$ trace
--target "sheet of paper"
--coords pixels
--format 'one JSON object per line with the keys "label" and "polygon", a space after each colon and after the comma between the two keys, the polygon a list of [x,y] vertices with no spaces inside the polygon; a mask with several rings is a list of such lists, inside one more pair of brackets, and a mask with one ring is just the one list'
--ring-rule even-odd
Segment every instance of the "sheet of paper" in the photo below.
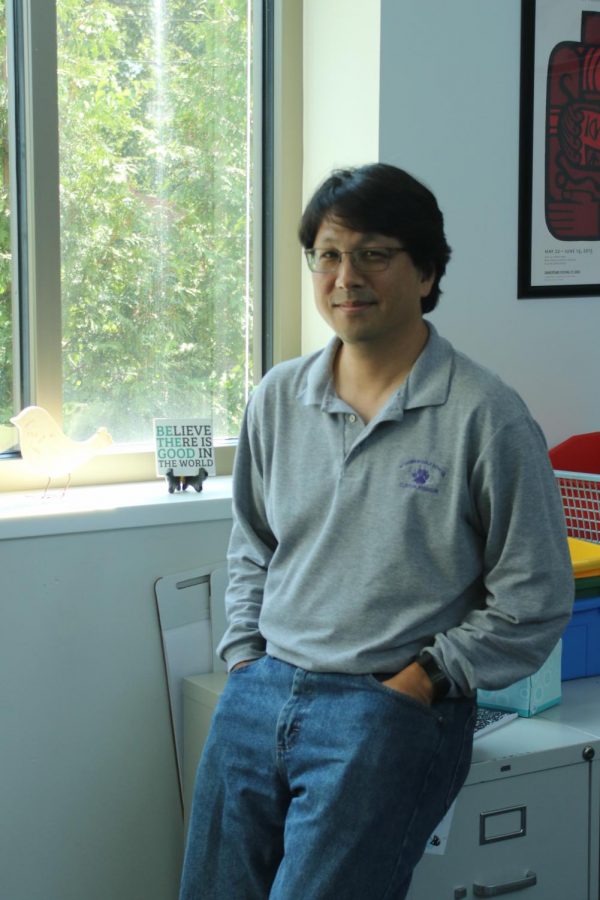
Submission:
{"label": "sheet of paper", "polygon": [[427,853],[444,856],[456,804],[456,801],[454,801],[444,817],[429,838],[425,851]]}

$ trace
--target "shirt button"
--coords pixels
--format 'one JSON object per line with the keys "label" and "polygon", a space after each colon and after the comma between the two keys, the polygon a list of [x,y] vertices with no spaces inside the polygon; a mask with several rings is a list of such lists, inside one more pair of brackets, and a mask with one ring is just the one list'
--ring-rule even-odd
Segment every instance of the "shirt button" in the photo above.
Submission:
{"label": "shirt button", "polygon": [[355,414],[352,414],[348,415],[348,421],[352,424],[353,424],[357,421],[357,417]]}

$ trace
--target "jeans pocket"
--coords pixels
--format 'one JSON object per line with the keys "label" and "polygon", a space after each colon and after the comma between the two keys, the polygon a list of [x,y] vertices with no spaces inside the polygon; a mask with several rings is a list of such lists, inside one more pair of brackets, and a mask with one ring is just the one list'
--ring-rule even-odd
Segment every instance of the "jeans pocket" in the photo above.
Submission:
{"label": "jeans pocket", "polygon": [[256,666],[264,657],[259,657],[254,659],[250,660],[243,665],[238,665],[238,667],[233,669],[228,673],[229,677],[237,677],[247,670],[248,670]]}
{"label": "jeans pocket", "polygon": [[380,693],[384,694],[399,702],[406,707],[408,706],[423,712],[437,720],[439,717],[434,705],[427,705],[409,695],[386,685],[373,675],[369,674],[364,677],[369,687],[374,688]]}

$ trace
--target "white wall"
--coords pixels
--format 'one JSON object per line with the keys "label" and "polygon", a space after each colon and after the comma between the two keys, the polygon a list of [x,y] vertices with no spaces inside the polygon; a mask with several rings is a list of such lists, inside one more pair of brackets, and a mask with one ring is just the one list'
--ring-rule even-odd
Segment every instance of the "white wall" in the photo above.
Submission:
{"label": "white wall", "polygon": [[381,66],[380,159],[402,166],[432,187],[445,214],[448,240],[455,251],[445,280],[441,305],[430,318],[457,347],[500,374],[522,394],[552,445],[572,434],[600,429],[600,392],[598,388],[598,336],[600,332],[600,298],[517,300],[518,147],[519,121],[520,0],[452,0],[381,0]]}
{"label": "white wall", "polygon": [[[304,202],[333,168],[370,162],[378,160],[380,9],[380,0],[304,0],[304,77],[303,174]],[[303,265],[302,352],[310,352],[323,346],[332,334],[314,308],[310,278]]]}

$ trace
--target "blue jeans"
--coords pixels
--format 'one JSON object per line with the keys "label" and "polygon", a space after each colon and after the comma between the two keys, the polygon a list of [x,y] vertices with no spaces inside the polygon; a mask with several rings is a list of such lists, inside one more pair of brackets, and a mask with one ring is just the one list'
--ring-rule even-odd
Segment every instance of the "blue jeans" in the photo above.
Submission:
{"label": "blue jeans", "polygon": [[428,707],[384,685],[375,676],[311,673],[267,656],[231,674],[217,708],[198,771],[182,877],[180,900],[400,900],[406,896],[414,867],[423,853],[427,840],[462,786],[470,764],[475,708],[472,699],[446,700]]}

